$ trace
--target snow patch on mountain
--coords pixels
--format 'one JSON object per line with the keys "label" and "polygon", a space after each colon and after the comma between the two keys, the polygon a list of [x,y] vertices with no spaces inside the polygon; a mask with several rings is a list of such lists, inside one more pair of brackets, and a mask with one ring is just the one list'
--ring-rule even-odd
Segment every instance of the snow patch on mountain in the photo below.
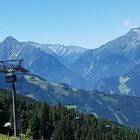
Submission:
{"label": "snow patch on mountain", "polygon": [[133,29],[134,33],[135,31],[140,37],[140,28],[137,28]]}
{"label": "snow patch on mountain", "polygon": [[91,72],[92,69],[94,65],[93,63],[93,59],[92,62],[91,61],[90,66],[88,70],[83,76],[84,77],[90,72]]}
{"label": "snow patch on mountain", "polygon": [[29,41],[28,44],[33,46],[42,50],[46,53],[50,54],[54,54],[54,52],[47,46],[43,44],[36,43],[31,41]]}
{"label": "snow patch on mountain", "polygon": [[82,47],[70,45],[71,46],[67,46],[56,44],[53,45],[49,44],[44,45],[46,46],[54,52],[59,55],[63,56],[75,53],[83,53],[88,49],[86,49]]}

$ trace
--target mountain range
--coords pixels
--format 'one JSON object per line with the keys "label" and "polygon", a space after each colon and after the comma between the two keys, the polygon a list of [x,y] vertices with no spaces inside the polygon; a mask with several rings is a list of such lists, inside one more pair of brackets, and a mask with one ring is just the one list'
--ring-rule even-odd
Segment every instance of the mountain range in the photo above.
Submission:
{"label": "mountain range", "polygon": [[[68,54],[69,59],[70,59],[70,55],[72,55],[74,50],[76,56],[77,53],[77,57],[86,50],[79,47],[79,51],[78,52],[78,47],[73,48],[66,50],[65,51],[65,56],[62,55],[54,52],[53,49],[50,49],[50,45],[45,45],[32,42],[20,42],[15,39],[12,37],[7,37],[4,41],[0,43],[0,60],[18,59],[23,59],[25,60],[24,65],[26,68],[30,70],[30,72],[38,75],[45,79],[49,80],[48,81],[60,83],[63,82],[68,84],[74,87],[81,88],[86,88],[87,84],[86,85],[86,80],[81,76],[77,74],[68,68],[68,67],[64,64],[68,62],[66,58]],[[72,61],[74,61],[75,58],[74,57]],[[64,48],[66,47],[64,46],[63,46]]]}
{"label": "mountain range", "polygon": [[[4,41],[0,43],[0,59],[10,59],[21,58],[25,60],[24,66],[29,69],[33,74],[36,74],[45,79],[51,82],[61,83],[65,83],[76,88],[87,89],[96,89],[104,92],[108,91],[113,93],[117,91],[107,90],[103,87],[100,86],[102,79],[107,79],[111,77],[121,77],[125,75],[135,67],[140,61],[140,28],[133,28],[126,34],[116,39],[111,41],[104,45],[96,49],[87,49],[80,47],[71,45],[67,46],[57,44],[51,45],[53,44],[41,44],[30,41],[26,42],[20,42],[12,37],[7,37]],[[136,95],[138,93],[133,93]],[[116,86],[118,85],[113,85]]]}

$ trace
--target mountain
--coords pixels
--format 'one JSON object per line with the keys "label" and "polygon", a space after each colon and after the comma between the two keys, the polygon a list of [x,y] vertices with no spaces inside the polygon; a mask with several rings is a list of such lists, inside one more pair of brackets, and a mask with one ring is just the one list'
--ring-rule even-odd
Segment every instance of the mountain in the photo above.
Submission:
{"label": "mountain", "polygon": [[127,73],[122,76],[114,77],[110,77],[104,78],[101,80],[99,82],[96,86],[97,87],[96,89],[98,90],[109,94],[116,93],[120,94],[131,95],[140,97],[140,92],[139,94],[140,89],[139,85],[140,79],[140,64],[137,64],[134,68]]}
{"label": "mountain", "polygon": [[88,50],[89,49],[86,49],[82,47],[70,45],[71,46],[66,46],[58,44],[53,44],[55,45],[49,44],[41,44],[30,41],[29,40],[28,44],[40,49],[47,53],[52,55],[56,57],[61,63],[66,65],[67,66],[68,66],[78,59],[79,58],[80,58],[82,54]]}
{"label": "mountain", "polygon": [[7,37],[4,41],[0,43],[0,58],[1,60],[5,60],[9,59],[18,58],[18,56],[22,50],[25,43],[21,42],[23,43],[17,41],[16,39],[10,36],[11,37]]}
{"label": "mountain", "polygon": [[[139,112],[140,104],[140,98],[128,96],[120,95],[107,95],[103,93],[95,91],[78,90],[70,86],[63,83],[59,84],[53,83],[51,83],[37,76],[33,75],[18,75],[18,81],[16,85],[17,91],[20,95],[22,95],[27,96],[40,101],[47,101],[50,105],[54,105],[59,103],[60,102],[69,108],[75,108],[75,109],[88,114],[94,114],[97,116],[105,118],[110,119],[118,123],[129,126],[139,127],[140,125],[140,114],[139,116],[140,110]],[[0,87],[10,90],[11,90],[11,85],[4,82],[4,75],[0,75],[1,80],[0,83]]]}
{"label": "mountain", "polygon": [[40,49],[44,52],[53,56],[60,62],[66,66],[69,66],[70,64],[70,62],[62,56],[56,53],[50,48],[48,47],[52,44],[49,45],[36,43],[31,41],[28,41],[27,44],[35,47],[36,48]]}
{"label": "mountain", "polygon": [[71,64],[79,58],[80,58],[82,54],[88,50],[89,49],[82,48],[84,47],[75,46],[69,45],[71,46],[67,46],[56,44],[52,45],[50,44],[46,44],[46,46],[58,55],[61,56],[66,59],[69,63],[69,66]]}
{"label": "mountain", "polygon": [[129,89],[126,85],[126,83],[128,79],[128,78],[121,77],[117,76],[112,76],[108,77],[105,77],[100,80],[95,87],[95,89],[101,92],[103,92],[109,94],[116,94],[114,93],[119,94],[121,93],[127,95],[129,91]]}
{"label": "mountain", "polygon": [[42,49],[43,45],[41,45],[29,42],[20,42],[15,39],[12,37],[8,37],[1,43],[0,44],[0,58],[1,60],[10,59],[23,59],[25,60],[24,65],[27,69],[29,69],[31,73],[37,74],[45,79],[49,80],[47,81],[59,82],[57,83],[63,82],[78,88],[86,88],[86,81],[79,75],[73,72],[67,67],[58,60],[57,57],[59,57],[59,56],[49,49],[45,49],[45,50]]}
{"label": "mountain", "polygon": [[134,66],[140,62],[140,28],[135,28],[131,30],[127,33],[127,34],[107,43],[99,48],[93,50],[89,50],[84,53],[81,57],[70,66],[71,69],[85,78],[86,80],[91,82],[91,88],[95,88],[94,87],[97,83],[100,80],[104,77],[115,76],[120,76],[126,73],[131,70]]}

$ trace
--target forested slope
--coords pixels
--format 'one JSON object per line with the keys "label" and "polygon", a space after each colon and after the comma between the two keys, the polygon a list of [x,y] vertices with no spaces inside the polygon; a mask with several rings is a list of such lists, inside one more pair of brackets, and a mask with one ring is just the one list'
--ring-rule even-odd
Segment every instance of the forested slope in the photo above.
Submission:
{"label": "forested slope", "polygon": [[[139,133],[135,130],[118,125],[110,121],[98,118],[97,118],[93,115],[86,115],[78,112],[73,109],[69,109],[59,104],[55,106],[51,107],[45,102],[43,103],[38,102],[26,97],[18,96],[17,97],[17,105],[19,128],[19,132],[24,134],[28,137],[32,136],[37,139],[37,138],[41,138],[41,136],[48,140],[52,137],[53,140],[108,140],[136,140],[140,139],[140,133]],[[0,133],[7,133],[7,130],[2,126],[7,122],[12,121],[12,103],[11,94],[6,92],[6,91],[1,90],[0,93]],[[12,128],[10,128],[10,133],[12,136]],[[111,127],[107,130],[106,128],[107,126]]]}

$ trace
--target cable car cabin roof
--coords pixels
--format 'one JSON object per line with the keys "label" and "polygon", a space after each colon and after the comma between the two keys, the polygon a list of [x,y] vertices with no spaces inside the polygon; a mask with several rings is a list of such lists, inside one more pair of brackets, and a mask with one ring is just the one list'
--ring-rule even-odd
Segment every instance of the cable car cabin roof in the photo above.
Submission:
{"label": "cable car cabin roof", "polygon": [[83,120],[79,117],[75,117],[74,120],[75,123],[81,123],[82,121]]}
{"label": "cable car cabin roof", "polygon": [[79,117],[75,117],[74,120],[78,120],[82,118]]}
{"label": "cable car cabin roof", "polygon": [[11,127],[13,125],[9,122],[8,122],[4,124],[4,127]]}
{"label": "cable car cabin roof", "polygon": [[112,128],[112,126],[110,125],[106,125],[105,128]]}

